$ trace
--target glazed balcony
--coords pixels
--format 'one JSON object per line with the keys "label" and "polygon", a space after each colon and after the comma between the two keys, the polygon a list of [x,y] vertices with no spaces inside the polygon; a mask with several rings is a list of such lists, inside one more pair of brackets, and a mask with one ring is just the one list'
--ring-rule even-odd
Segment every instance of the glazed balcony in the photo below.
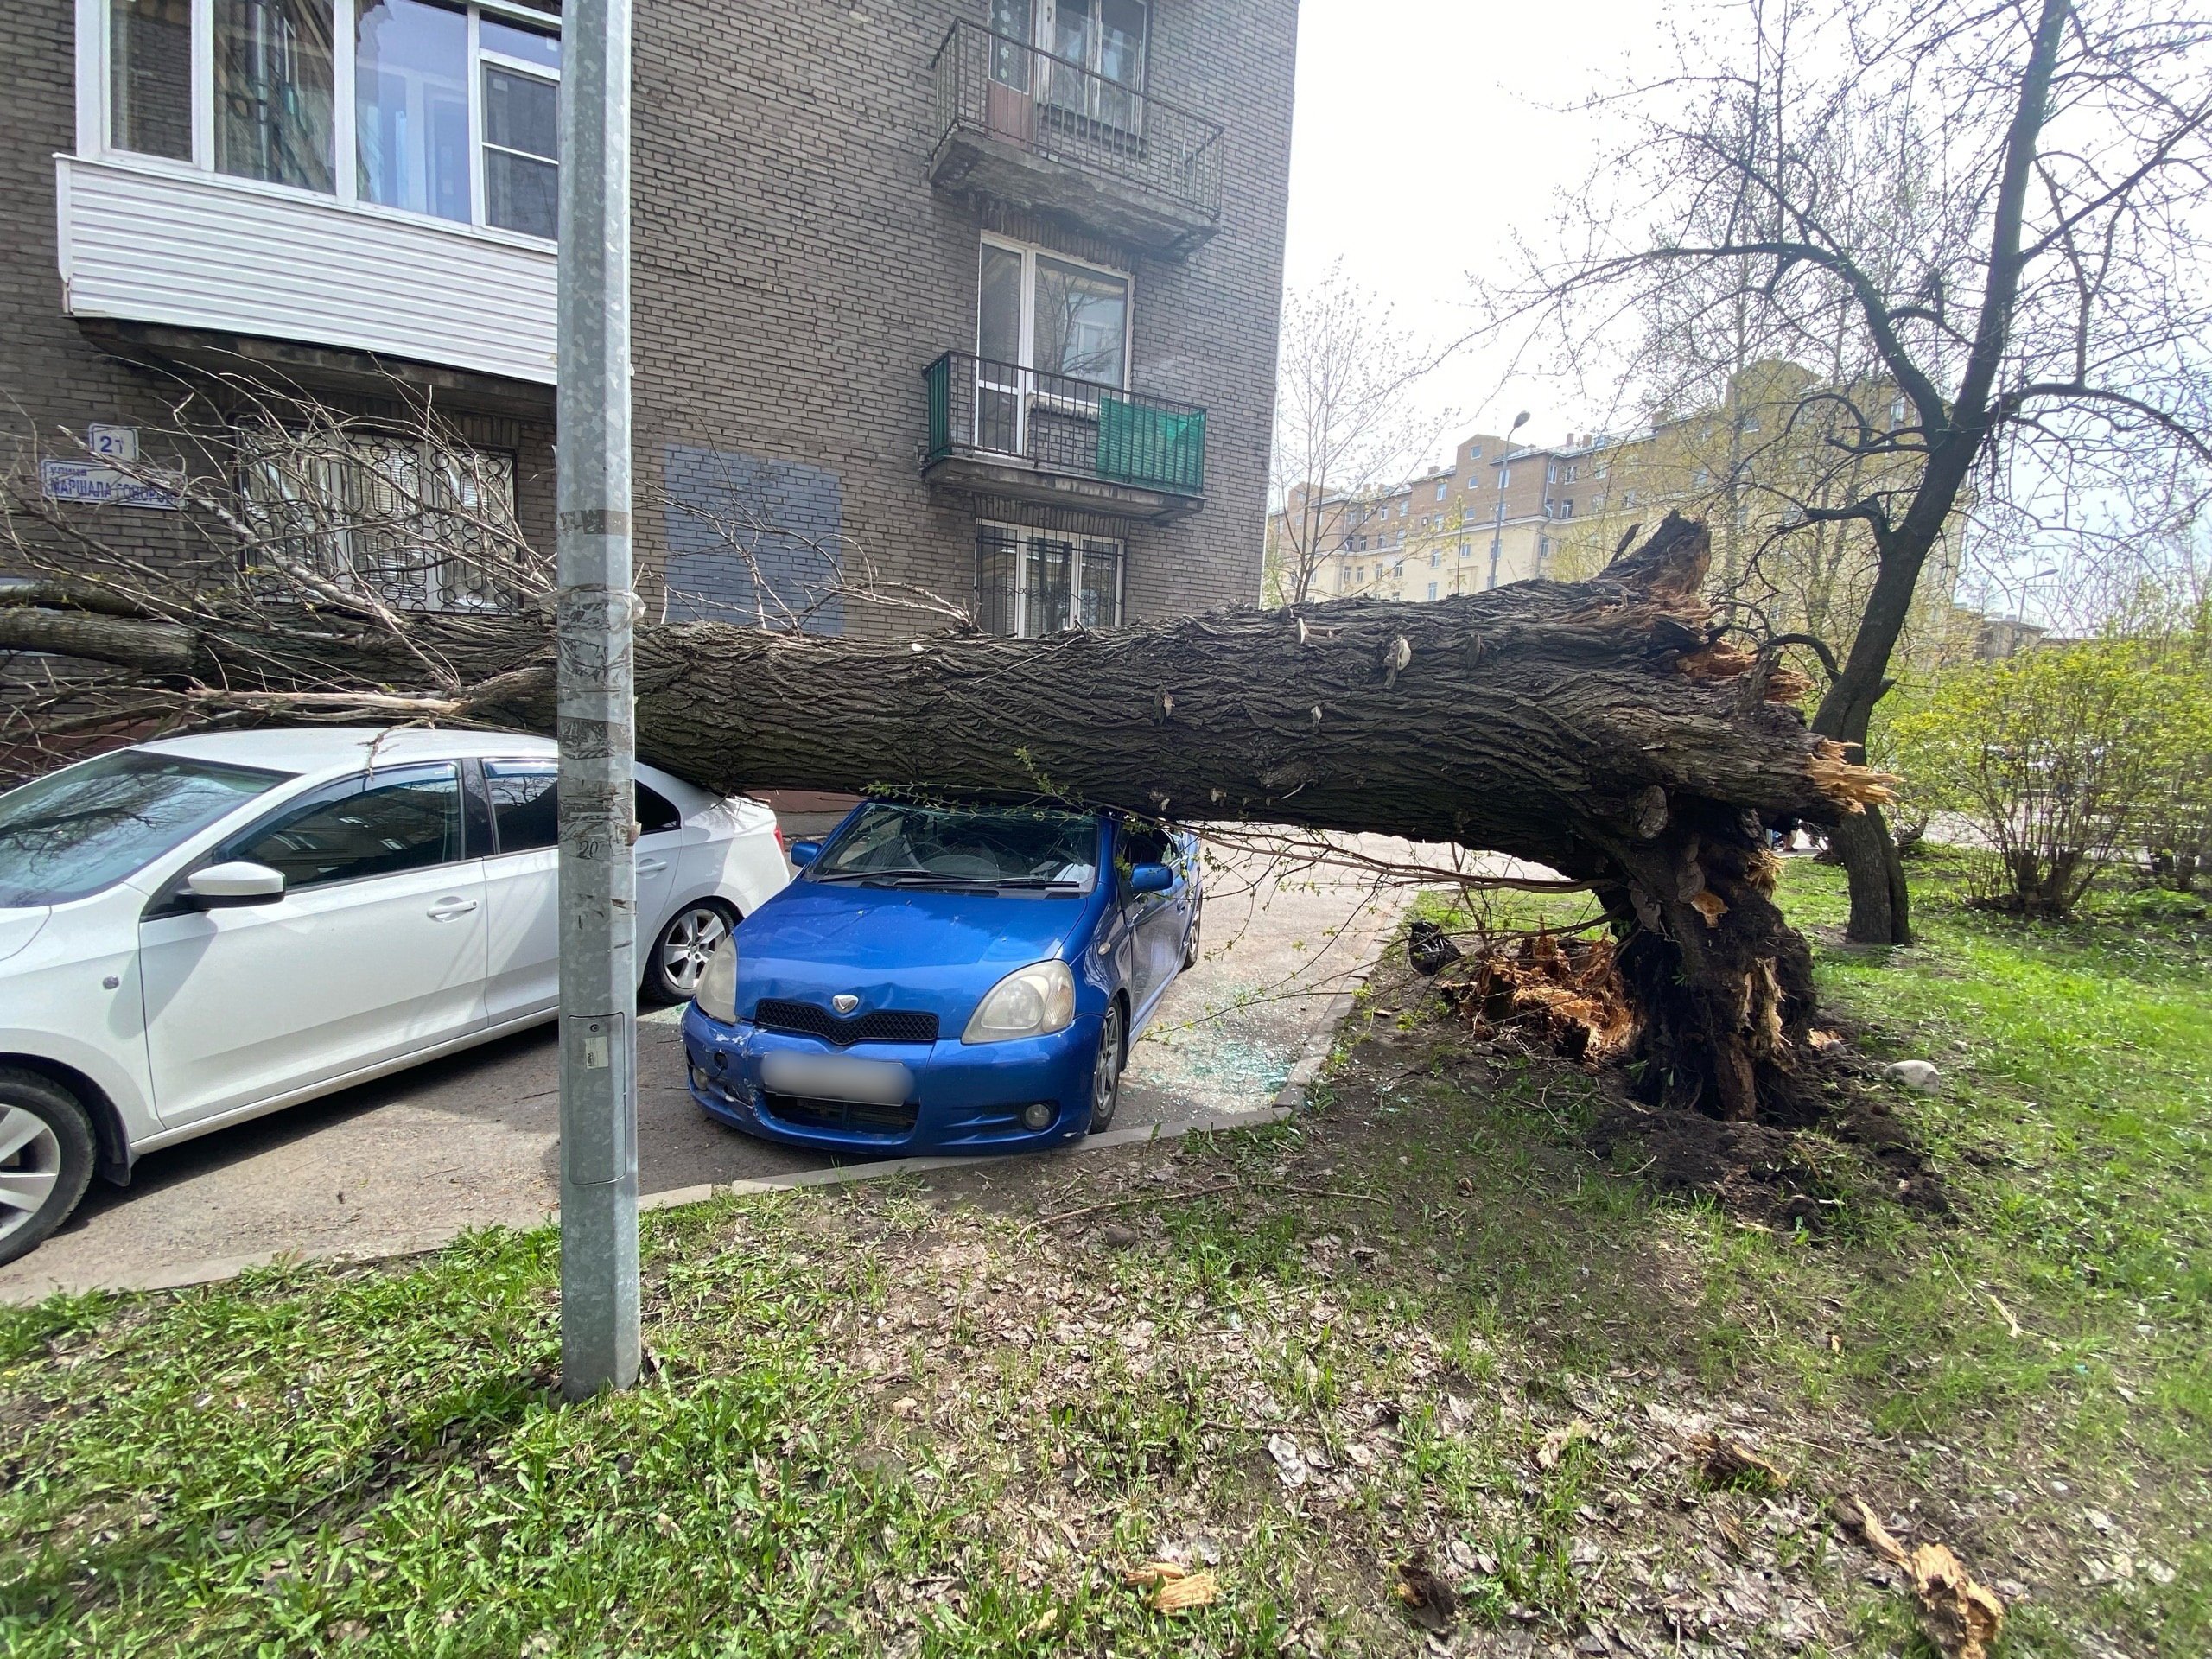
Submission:
{"label": "glazed balcony", "polygon": [[1178,518],[1203,505],[1206,412],[1200,407],[950,351],[923,371],[929,419],[923,473],[933,487],[1153,520]]}
{"label": "glazed balcony", "polygon": [[1162,257],[1181,257],[1214,234],[1221,215],[1223,129],[1218,124],[1020,41],[965,21],[954,24],[934,60],[938,118],[931,176],[941,188],[988,196],[1019,207],[1056,215]]}

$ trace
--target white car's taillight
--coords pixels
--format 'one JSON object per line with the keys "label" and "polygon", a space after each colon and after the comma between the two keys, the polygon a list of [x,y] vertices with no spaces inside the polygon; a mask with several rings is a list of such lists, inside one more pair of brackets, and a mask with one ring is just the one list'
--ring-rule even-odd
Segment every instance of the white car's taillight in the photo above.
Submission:
{"label": "white car's taillight", "polygon": [[704,1015],[726,1025],[736,1023],[737,956],[734,936],[726,936],[719,942],[700,976],[693,1000]]}

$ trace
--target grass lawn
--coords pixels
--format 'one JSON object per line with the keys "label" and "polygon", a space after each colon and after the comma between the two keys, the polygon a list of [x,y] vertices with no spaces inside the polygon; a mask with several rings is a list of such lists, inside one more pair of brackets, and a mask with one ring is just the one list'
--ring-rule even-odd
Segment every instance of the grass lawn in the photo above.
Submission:
{"label": "grass lawn", "polygon": [[[265,1270],[219,1287],[0,1310],[0,1652],[646,1654],[1906,1653],[1921,1643],[1899,1580],[1834,1525],[1827,1500],[1854,1491],[1912,1540],[1945,1541],[2011,1605],[2003,1656],[2212,1652],[2212,929],[2171,900],[2123,896],[2066,928],[2033,927],[1963,908],[1940,866],[1922,878],[1922,945],[1884,959],[1834,949],[1836,873],[1793,861],[1784,898],[1818,939],[1821,987],[1867,1054],[1935,1059],[1942,1091],[1892,1098],[1948,1185],[1955,1214],[1935,1221],[1885,1201],[1853,1148],[1807,1132],[1804,1160],[1835,1173],[1817,1238],[1647,1187],[1629,1147],[1601,1160],[1585,1142],[1610,1081],[1469,1037],[1410,984],[1377,981],[1314,1109],[1279,1128],[896,1183],[711,1204],[648,1217],[644,1255],[652,1374],[635,1392],[570,1408],[554,1402],[556,1237],[498,1231],[388,1267]],[[1211,1602],[1162,1613],[1124,1572],[1160,1558],[1214,1578]],[[1457,1615],[1418,1624],[1393,1591],[1415,1558],[1459,1592]],[[1707,1430],[1751,1445],[1788,1478],[1717,1477],[1694,1448]]]}

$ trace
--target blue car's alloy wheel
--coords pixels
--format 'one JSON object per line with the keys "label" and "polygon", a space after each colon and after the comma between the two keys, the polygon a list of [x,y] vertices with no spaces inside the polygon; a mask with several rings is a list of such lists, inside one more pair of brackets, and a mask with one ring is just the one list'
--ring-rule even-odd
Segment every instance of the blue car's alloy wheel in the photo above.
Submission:
{"label": "blue car's alloy wheel", "polygon": [[1118,1093],[1122,1067],[1123,1016],[1119,1002],[1109,1003],[1102,1024],[1099,1048],[1094,1069],[1090,1130],[1094,1133],[1109,1128],[1118,1103]]}

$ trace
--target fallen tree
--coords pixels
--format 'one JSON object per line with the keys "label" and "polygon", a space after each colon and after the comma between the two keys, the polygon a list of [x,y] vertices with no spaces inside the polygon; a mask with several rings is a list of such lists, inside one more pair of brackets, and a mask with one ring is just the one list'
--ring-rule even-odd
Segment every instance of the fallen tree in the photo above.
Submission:
{"label": "fallen tree", "polygon": [[[1808,687],[1773,654],[1724,639],[1697,596],[1709,551],[1703,526],[1671,516],[1645,543],[1588,582],[1534,582],[1432,604],[1340,602],[1210,613],[1162,624],[1015,641],[958,626],[906,643],[875,643],[708,622],[640,626],[635,639],[639,756],[713,789],[905,790],[1052,798],[1194,822],[1242,820],[1388,834],[1513,855],[1589,887],[1608,908],[1639,1025],[1632,1063],[1652,1098],[1739,1120],[1791,1106],[1796,1058],[1814,1008],[1808,951],[1777,910],[1767,826],[1805,817],[1831,823],[1885,798],[1882,780],[1808,731],[1796,702]],[[556,733],[551,599],[540,576],[511,593],[512,612],[406,611],[261,547],[245,580],[187,584],[79,543],[44,561],[39,575],[0,580],[0,652],[36,652],[109,665],[105,677],[67,681],[16,715],[33,734],[59,742],[165,722],[273,721],[436,721]]]}

